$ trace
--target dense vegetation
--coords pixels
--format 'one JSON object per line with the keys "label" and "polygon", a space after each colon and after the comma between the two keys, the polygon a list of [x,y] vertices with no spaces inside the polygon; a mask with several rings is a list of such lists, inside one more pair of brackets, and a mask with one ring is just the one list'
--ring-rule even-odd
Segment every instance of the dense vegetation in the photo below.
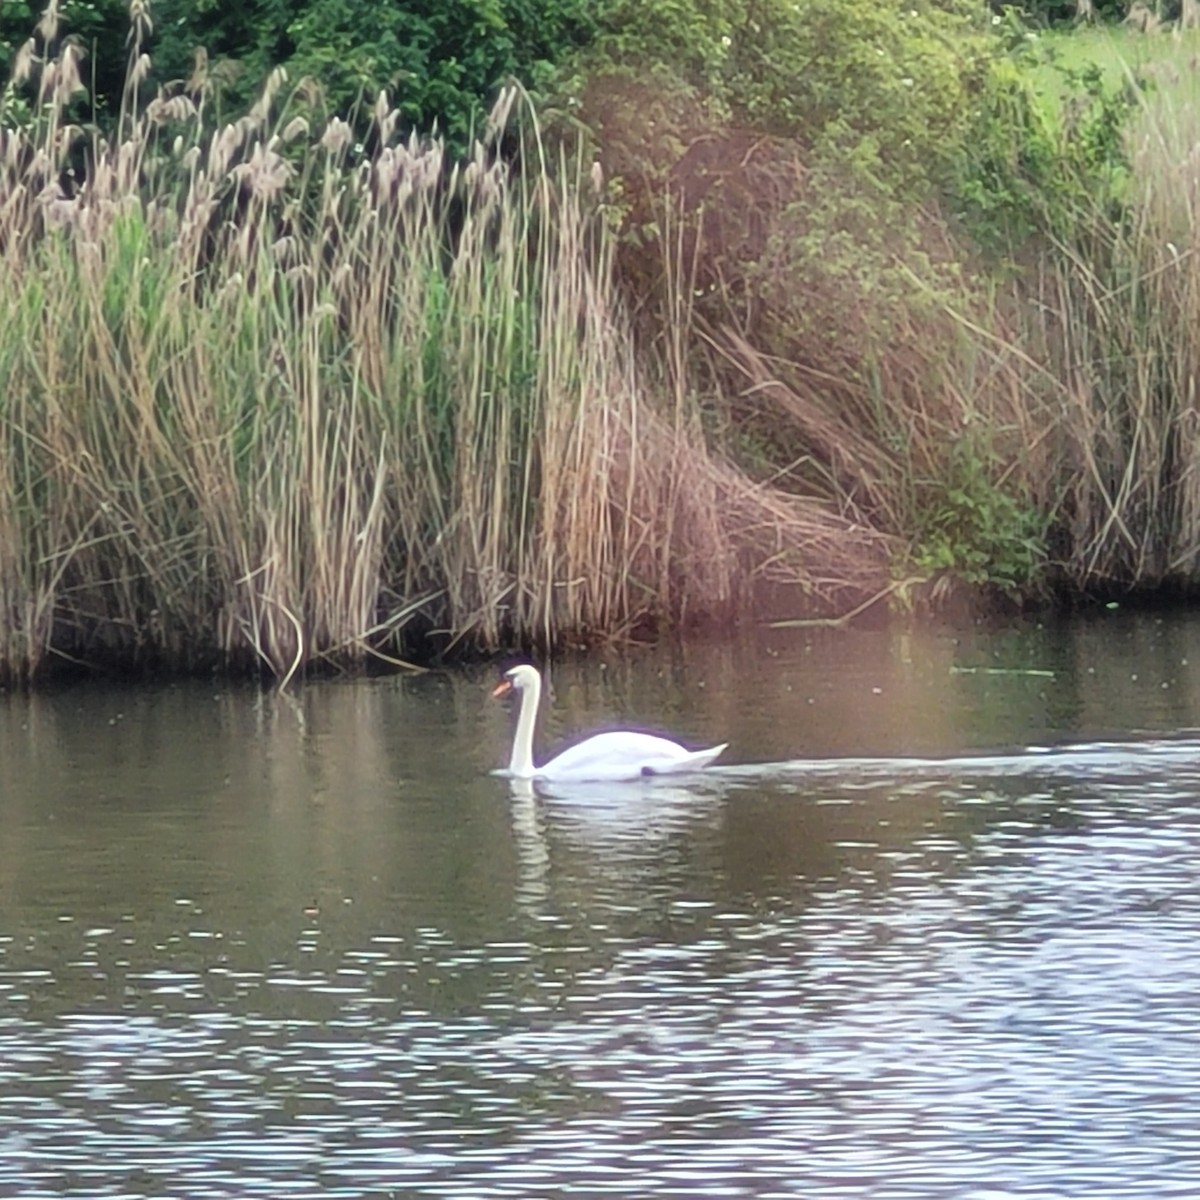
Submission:
{"label": "dense vegetation", "polygon": [[[320,80],[323,107],[346,118],[385,87],[392,93],[401,124],[429,132],[436,126],[457,150],[467,148],[470,131],[485,115],[498,88],[512,76],[535,88],[572,49],[593,39],[596,27],[588,0],[409,0],[403,3],[357,3],[352,0],[256,0],[234,5],[204,0],[160,0],[132,5],[126,0],[64,0],[54,5],[61,30],[77,41],[88,59],[89,115],[110,122],[120,107],[127,75],[126,40],[131,8],[153,21],[152,56],[147,81],[150,89],[182,79],[222,118],[234,119],[251,107],[270,71],[283,66],[292,80]],[[0,74],[5,74],[38,20],[40,4],[8,0],[0,6]]]}
{"label": "dense vegetation", "polygon": [[[877,599],[934,604],[951,595],[1193,586],[1200,576],[1200,444],[1192,417],[1197,338],[1194,136],[1166,69],[1154,90],[1086,68],[1055,69],[1022,24],[966,0],[608,0],[600,4],[498,0],[356,6],[332,0],[225,7],[133,1],[128,13],[73,1],[50,7],[31,41],[14,32],[21,4],[0,8],[13,73],[0,116],[0,668],[29,675],[51,656],[182,665],[259,662],[280,677],[307,664],[536,641],[742,610],[772,581],[808,613],[845,611]],[[497,90],[513,74],[533,91]]]}

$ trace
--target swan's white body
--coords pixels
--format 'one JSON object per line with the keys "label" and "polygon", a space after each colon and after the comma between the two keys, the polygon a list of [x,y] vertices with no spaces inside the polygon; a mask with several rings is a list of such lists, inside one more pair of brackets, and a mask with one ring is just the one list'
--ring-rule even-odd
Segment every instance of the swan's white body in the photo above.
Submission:
{"label": "swan's white body", "polygon": [[509,768],[499,773],[514,779],[562,782],[616,782],[663,775],[674,775],[697,771],[711,763],[726,747],[727,743],[694,752],[668,739],[633,731],[617,731],[596,735],[566,750],[540,767],[534,765],[532,748],[534,727],[541,694],[541,676],[533,666],[520,665],[506,672],[504,681],[492,693],[498,696],[514,690],[520,695],[520,709]]}

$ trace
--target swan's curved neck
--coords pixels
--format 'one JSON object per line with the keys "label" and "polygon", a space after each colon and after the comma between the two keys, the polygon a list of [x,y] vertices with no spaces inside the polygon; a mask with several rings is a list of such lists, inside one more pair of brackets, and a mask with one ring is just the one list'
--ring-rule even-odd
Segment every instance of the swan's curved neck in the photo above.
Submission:
{"label": "swan's curved neck", "polygon": [[518,778],[531,778],[535,771],[533,757],[533,738],[536,716],[540,700],[541,681],[535,676],[528,685],[520,690],[520,710],[513,745],[509,771],[512,776]]}

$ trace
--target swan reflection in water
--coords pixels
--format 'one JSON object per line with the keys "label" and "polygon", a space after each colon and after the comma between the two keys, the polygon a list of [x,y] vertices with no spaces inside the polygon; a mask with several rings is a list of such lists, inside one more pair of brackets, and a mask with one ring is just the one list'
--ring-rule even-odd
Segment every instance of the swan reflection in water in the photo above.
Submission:
{"label": "swan reflection in water", "polygon": [[720,822],[728,788],[707,774],[687,783],[657,779],[619,783],[580,783],[519,779],[508,779],[514,847],[519,865],[519,897],[534,910],[548,898],[551,861],[561,855],[583,853],[594,865],[595,874],[612,884],[623,878],[626,882],[662,867],[664,850],[681,837]]}
{"label": "swan reflection in water", "polygon": [[666,779],[660,776],[650,776],[624,781],[559,780],[506,777],[510,795],[516,800],[531,802],[538,798],[569,803],[573,809],[610,813],[623,820],[628,820],[635,805],[645,814],[684,808],[693,809],[698,801],[710,801],[725,795],[739,776],[708,771],[702,774]]}

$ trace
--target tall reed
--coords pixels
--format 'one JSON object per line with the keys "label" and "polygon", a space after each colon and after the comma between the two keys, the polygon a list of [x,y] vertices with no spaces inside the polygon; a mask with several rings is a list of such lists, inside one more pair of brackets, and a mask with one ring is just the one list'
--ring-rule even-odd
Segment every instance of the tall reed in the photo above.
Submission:
{"label": "tall reed", "polygon": [[[521,97],[506,92],[469,162],[449,163],[442,143],[399,138],[396,112],[379,97],[368,152],[340,119],[320,120],[304,86],[290,91],[278,71],[246,118],[211,129],[198,93],[176,87],[137,107],[144,13],[137,5],[127,109],[113,142],[68,124],[80,77],[74,46],[58,43],[53,5],[0,114],[15,118],[19,86],[33,89],[35,120],[0,129],[0,672],[30,676],[51,656],[185,666],[258,663],[282,679],[317,659],[340,664],[471,644],[479,648],[622,630],[643,619],[723,611],[757,573],[784,577],[813,593],[832,590],[809,551],[812,530],[847,555],[847,522],[756,485],[709,453],[695,418],[649,394],[611,278],[612,237],[590,164],[566,151],[550,156],[525,111],[526,159],[519,172],[495,151]],[[864,537],[866,574],[886,572],[885,557]]]}
{"label": "tall reed", "polygon": [[[628,203],[641,222],[644,241],[620,260],[629,287],[644,297],[642,331],[648,345],[666,329],[675,393],[684,392],[698,361],[708,361],[714,426],[769,485],[845,522],[844,529],[872,531],[887,560],[889,592],[938,598],[959,583],[1025,589],[1041,567],[1041,502],[1046,492],[1048,406],[1014,328],[985,275],[969,268],[969,251],[931,201],[924,209],[815,157],[794,139],[756,137],[709,119],[671,169],[639,184]],[[862,586],[862,539],[841,534],[850,554],[825,557],[829,567]],[[672,270],[650,279],[644,243],[656,240]],[[638,126],[616,142],[638,145]],[[688,329],[696,335],[691,346],[679,345]]]}
{"label": "tall reed", "polygon": [[1056,471],[1064,486],[1059,512],[1065,574],[1078,586],[1095,589],[1194,588],[1200,580],[1200,421],[1197,385],[1200,355],[1200,128],[1196,123],[1195,84],[1166,61],[1152,90],[1141,90],[1141,108],[1130,133],[1131,183],[1118,208],[1100,196],[1094,209],[1079,212],[1079,239],[1046,247],[1031,308],[1030,345],[1040,346],[1051,373],[1061,386],[1060,463]]}

